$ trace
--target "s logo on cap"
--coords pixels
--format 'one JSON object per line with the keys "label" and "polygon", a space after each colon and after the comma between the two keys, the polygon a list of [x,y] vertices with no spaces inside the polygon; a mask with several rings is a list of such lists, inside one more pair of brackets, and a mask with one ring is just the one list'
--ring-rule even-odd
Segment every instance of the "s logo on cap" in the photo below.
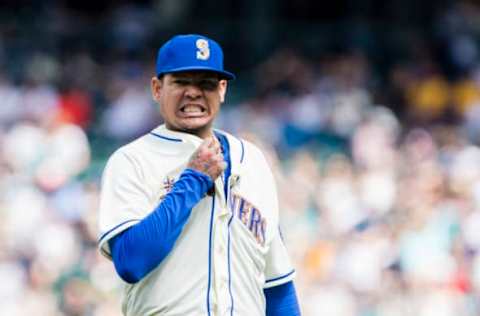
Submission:
{"label": "s logo on cap", "polygon": [[223,64],[223,51],[219,44],[215,41],[204,36],[196,34],[187,34],[183,35],[176,35],[161,46],[158,52],[156,67],[156,72],[157,76],[170,73],[193,71],[209,71],[219,74],[220,78],[228,80],[234,79],[235,75],[225,70]]}
{"label": "s logo on cap", "polygon": [[207,40],[203,39],[198,39],[196,42],[197,51],[196,55],[197,59],[203,60],[207,60],[210,56],[210,50],[209,45]]}

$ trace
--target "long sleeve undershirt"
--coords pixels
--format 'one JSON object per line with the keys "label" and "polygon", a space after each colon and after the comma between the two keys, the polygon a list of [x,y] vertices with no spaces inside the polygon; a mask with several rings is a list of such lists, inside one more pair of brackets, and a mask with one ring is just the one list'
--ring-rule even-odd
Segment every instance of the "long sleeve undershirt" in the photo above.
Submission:
{"label": "long sleeve undershirt", "polygon": [[178,181],[174,184],[172,189],[154,211],[138,223],[111,239],[109,243],[115,268],[122,279],[129,283],[136,283],[160,264],[163,259],[168,255],[181,232],[193,208],[205,195],[214,184],[209,176],[192,169],[186,169],[181,175]]}
{"label": "long sleeve undershirt", "polygon": [[[135,225],[111,239],[109,243],[115,267],[121,278],[129,283],[136,283],[160,264],[172,249],[184,226],[193,208],[205,195],[214,184],[209,176],[193,169],[186,169],[165,198],[151,214]],[[229,144],[225,135],[219,133],[215,134],[221,145],[223,156],[227,165],[224,175],[224,188],[226,197],[228,190],[228,179],[231,173],[231,165]]]}
{"label": "long sleeve undershirt", "polygon": [[270,288],[264,290],[266,301],[266,316],[300,316],[300,310],[293,281],[292,281]]}

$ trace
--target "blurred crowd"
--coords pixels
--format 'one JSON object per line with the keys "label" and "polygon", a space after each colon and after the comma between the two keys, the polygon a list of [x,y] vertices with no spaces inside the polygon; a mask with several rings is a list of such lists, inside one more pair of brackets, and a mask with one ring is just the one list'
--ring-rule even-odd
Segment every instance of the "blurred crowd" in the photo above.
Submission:
{"label": "blurred crowd", "polygon": [[[281,209],[281,230],[297,271],[296,285],[304,315],[361,316],[467,316],[480,315],[480,108],[480,47],[477,43],[480,21],[480,12],[477,6],[459,4],[440,14],[435,28],[443,50],[439,57],[428,40],[413,35],[406,56],[380,72],[374,59],[360,50],[322,52],[306,57],[291,47],[279,48],[250,72],[252,89],[242,95],[242,77],[230,84],[235,98],[224,105],[216,126],[245,138],[264,148],[277,179]],[[153,73],[153,60],[121,59],[105,64],[99,62],[86,50],[62,58],[46,52],[32,51],[20,68],[3,67],[0,71],[0,211],[0,308],[2,315],[68,315],[109,316],[120,315],[120,283],[111,263],[97,251],[97,212],[101,173],[106,157],[116,148],[160,124],[161,120],[149,93],[149,80]],[[142,30],[119,17],[124,31],[136,39]],[[0,60],[8,55],[9,47],[0,45]]]}

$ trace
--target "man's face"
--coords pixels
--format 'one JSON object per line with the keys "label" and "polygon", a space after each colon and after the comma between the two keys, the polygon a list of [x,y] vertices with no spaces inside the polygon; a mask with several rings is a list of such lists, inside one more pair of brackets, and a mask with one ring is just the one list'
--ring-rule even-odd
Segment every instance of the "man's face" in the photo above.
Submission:
{"label": "man's face", "polygon": [[219,79],[218,75],[210,72],[184,72],[178,73],[166,74],[160,79],[154,77],[151,82],[152,94],[155,101],[160,104],[160,112],[164,119],[166,125],[168,129],[194,134],[200,137],[204,138],[210,135],[213,122],[224,100],[227,85],[227,81],[223,79]]}

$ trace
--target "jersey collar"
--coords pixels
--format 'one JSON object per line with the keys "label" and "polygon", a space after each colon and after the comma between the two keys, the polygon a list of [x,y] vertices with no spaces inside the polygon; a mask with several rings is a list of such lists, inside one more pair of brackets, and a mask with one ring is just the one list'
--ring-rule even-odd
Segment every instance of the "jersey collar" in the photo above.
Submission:
{"label": "jersey collar", "polygon": [[190,134],[171,130],[166,128],[165,124],[162,124],[149,133],[153,135],[166,141],[169,141],[173,143],[186,143],[193,144],[196,148],[201,144],[203,140],[199,137],[195,135]]}
{"label": "jersey collar", "polygon": [[[178,144],[188,144],[192,145],[196,148],[202,143],[203,139],[195,135],[190,134],[182,132],[174,131],[166,128],[165,124],[161,124],[149,133],[165,141],[169,142],[173,145]],[[224,131],[214,129],[214,132],[222,134],[226,136],[230,146],[231,172],[235,179],[241,173],[241,169],[245,155],[245,151],[244,144],[242,140]]]}

